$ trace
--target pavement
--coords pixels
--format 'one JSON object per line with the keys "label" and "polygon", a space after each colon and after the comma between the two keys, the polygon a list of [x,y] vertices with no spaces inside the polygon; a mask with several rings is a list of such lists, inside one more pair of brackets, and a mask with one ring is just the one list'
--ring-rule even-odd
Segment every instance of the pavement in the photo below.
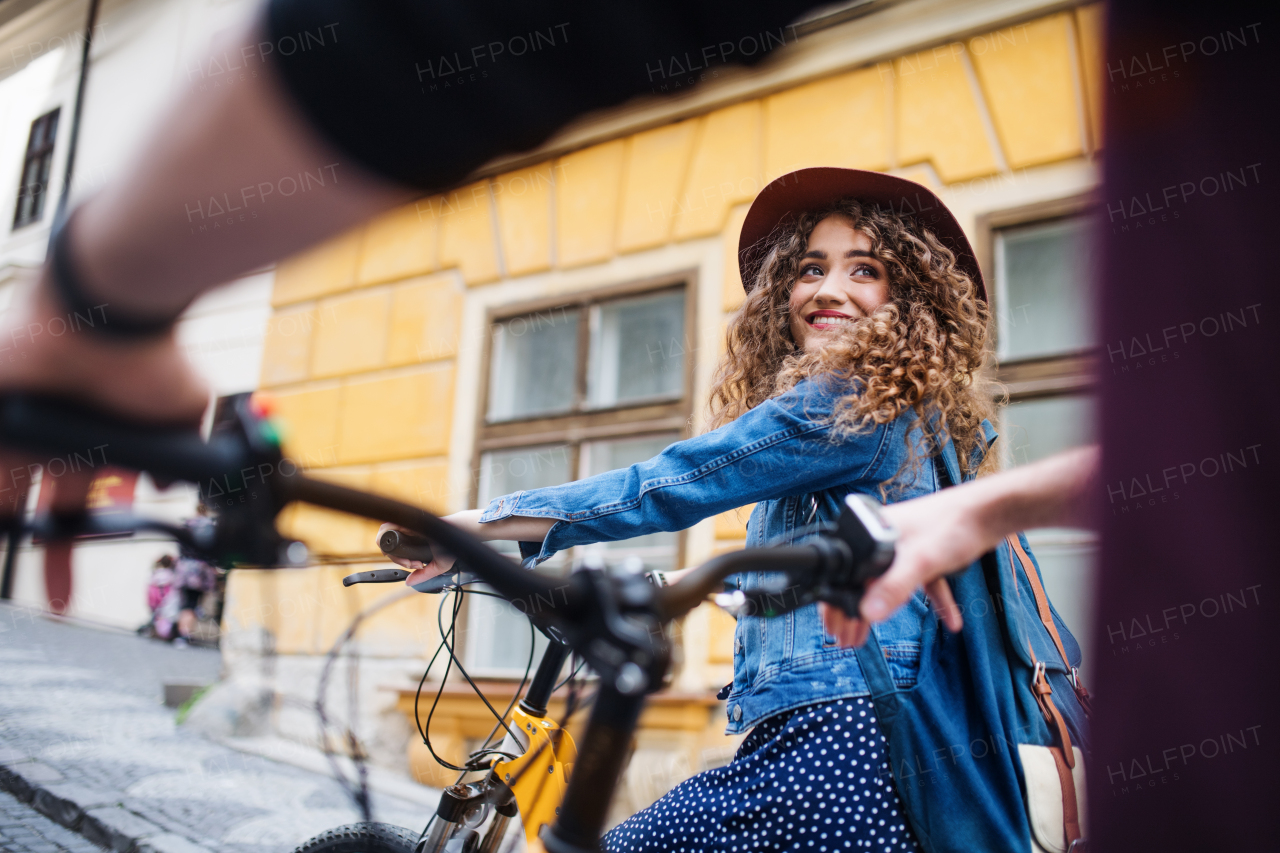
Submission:
{"label": "pavement", "polygon": [[[176,679],[216,680],[221,663],[216,649],[178,648],[128,633],[56,620],[29,609],[0,603],[0,849],[8,853],[82,853],[99,848],[125,853],[287,853],[311,836],[361,819],[347,791],[335,781],[324,758],[297,745],[266,741],[216,741],[176,724],[175,711],[162,705],[163,682]],[[420,830],[433,811],[439,792],[375,769],[372,789],[373,819]]]}

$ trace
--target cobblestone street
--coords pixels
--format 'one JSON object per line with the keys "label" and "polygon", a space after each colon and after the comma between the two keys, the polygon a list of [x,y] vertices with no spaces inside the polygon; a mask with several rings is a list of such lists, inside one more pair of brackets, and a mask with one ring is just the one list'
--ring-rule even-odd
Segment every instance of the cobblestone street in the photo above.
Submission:
{"label": "cobblestone street", "polygon": [[[220,664],[216,650],[176,648],[128,634],[53,621],[26,609],[0,605],[0,788],[4,788],[2,850],[46,853],[95,850],[91,842],[124,853],[283,853],[321,831],[360,820],[349,796],[330,775],[239,751],[176,725],[175,712],[162,704],[162,681],[176,677],[214,680]],[[425,806],[431,790],[404,782],[411,800],[373,790],[374,819],[420,829],[433,809]]]}

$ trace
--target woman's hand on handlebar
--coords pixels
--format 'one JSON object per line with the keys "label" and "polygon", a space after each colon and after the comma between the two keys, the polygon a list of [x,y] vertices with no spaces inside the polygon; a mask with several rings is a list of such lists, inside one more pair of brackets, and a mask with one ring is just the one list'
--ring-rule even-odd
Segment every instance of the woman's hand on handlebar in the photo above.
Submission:
{"label": "woman's hand on handlebar", "polygon": [[[483,540],[542,541],[552,526],[556,523],[556,519],[513,516],[496,521],[480,524],[482,509],[458,511],[441,519]],[[428,563],[394,557],[389,557],[394,563],[412,571],[405,584],[413,585],[448,571],[454,565],[455,557],[441,553]],[[379,528],[375,541],[379,540],[386,530],[404,530],[405,528],[387,523]]]}
{"label": "woman's hand on handlebar", "polygon": [[[388,555],[387,559],[411,572],[404,582],[408,585],[416,584],[449,571],[456,561],[454,557],[433,546],[433,559],[429,562]],[[375,538],[375,542],[379,541],[383,533],[389,530],[412,532],[406,528],[385,522],[378,530]]]}

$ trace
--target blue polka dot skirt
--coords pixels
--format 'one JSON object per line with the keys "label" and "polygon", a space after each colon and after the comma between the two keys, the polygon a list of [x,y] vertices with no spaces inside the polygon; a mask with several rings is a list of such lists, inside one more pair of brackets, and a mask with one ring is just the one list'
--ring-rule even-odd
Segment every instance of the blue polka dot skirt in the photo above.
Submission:
{"label": "blue polka dot skirt", "polygon": [[832,850],[919,851],[892,781],[885,740],[878,728],[871,699],[863,697],[814,705],[770,717],[748,733],[731,763],[689,778],[649,807],[612,829],[601,842],[608,853],[650,853],[654,851]]}

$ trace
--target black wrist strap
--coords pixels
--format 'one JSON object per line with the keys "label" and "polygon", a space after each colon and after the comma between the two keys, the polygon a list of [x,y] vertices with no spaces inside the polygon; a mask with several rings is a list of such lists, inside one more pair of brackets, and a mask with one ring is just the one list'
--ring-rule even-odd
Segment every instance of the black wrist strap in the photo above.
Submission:
{"label": "black wrist strap", "polygon": [[86,294],[83,280],[77,272],[71,251],[68,226],[74,214],[68,214],[55,221],[50,238],[48,256],[53,287],[59,299],[68,311],[87,321],[81,327],[87,327],[96,332],[120,339],[137,339],[157,337],[166,333],[173,327],[176,317],[157,319],[141,319],[122,314],[107,302],[99,301]]}

